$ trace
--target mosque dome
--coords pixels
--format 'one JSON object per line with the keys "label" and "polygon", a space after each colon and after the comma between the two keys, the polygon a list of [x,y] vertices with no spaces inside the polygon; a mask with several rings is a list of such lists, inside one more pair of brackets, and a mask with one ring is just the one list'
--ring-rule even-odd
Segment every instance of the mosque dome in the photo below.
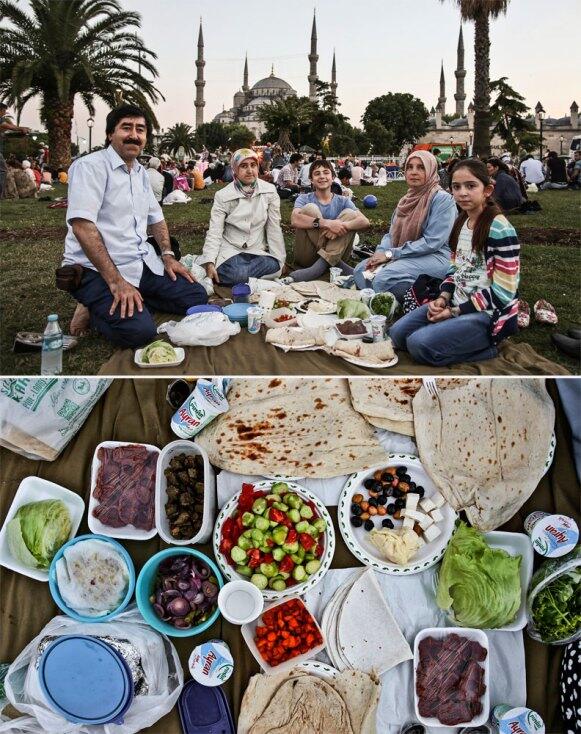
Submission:
{"label": "mosque dome", "polygon": [[252,87],[252,91],[262,91],[270,89],[275,90],[287,90],[294,91],[291,86],[287,82],[271,73],[271,75],[256,82]]}

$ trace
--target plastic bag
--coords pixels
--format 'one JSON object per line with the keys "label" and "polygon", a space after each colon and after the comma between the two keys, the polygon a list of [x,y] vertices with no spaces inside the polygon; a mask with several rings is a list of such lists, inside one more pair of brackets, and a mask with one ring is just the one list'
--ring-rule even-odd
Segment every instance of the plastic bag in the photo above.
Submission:
{"label": "plastic bag", "polygon": [[227,341],[230,337],[240,332],[240,324],[231,322],[225,314],[214,311],[194,314],[184,317],[180,322],[170,321],[162,324],[157,328],[158,333],[166,333],[173,344],[181,346],[217,346]]}
{"label": "plastic bag", "polygon": [[54,460],[78,431],[99,399],[109,386],[111,380],[78,378],[61,379],[45,377],[33,379],[1,379],[0,384],[0,445],[33,460]]}
{"label": "plastic bag", "polygon": [[[136,607],[132,605],[128,610],[116,617],[114,621],[99,623],[80,623],[66,616],[57,616],[50,621],[36,638],[31,641],[11,665],[5,680],[6,695],[11,704],[21,712],[32,716],[36,728],[29,728],[29,718],[23,717],[0,725],[0,732],[17,732],[42,731],[55,734],[133,734],[150,726],[168,713],[175,705],[183,687],[184,678],[181,664],[176,650],[168,638],[158,633],[146,624]],[[38,681],[38,673],[34,663],[39,643],[46,636],[60,636],[72,634],[109,636],[127,640],[140,652],[143,671],[148,684],[148,692],[144,695],[136,695],[121,724],[88,725],[69,722],[48,707]]]}
{"label": "plastic bag", "polygon": [[214,295],[214,289],[212,279],[207,276],[205,269],[203,266],[197,264],[197,257],[191,254],[187,254],[181,258],[180,262],[187,268],[196,280],[198,282],[204,287],[208,296]]}
{"label": "plastic bag", "polygon": [[184,191],[177,189],[167,194],[163,200],[162,205],[171,205],[177,203],[187,203],[191,201],[190,197],[188,197]]}

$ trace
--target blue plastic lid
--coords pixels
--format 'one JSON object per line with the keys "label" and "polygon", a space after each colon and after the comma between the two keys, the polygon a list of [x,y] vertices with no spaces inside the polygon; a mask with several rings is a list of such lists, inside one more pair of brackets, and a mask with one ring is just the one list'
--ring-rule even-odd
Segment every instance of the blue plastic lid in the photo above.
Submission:
{"label": "blue plastic lid", "polygon": [[183,734],[235,734],[235,729],[231,713],[225,695],[220,687],[207,687],[191,679],[184,687],[178,701],[178,708],[182,726]]}
{"label": "blue plastic lid", "polygon": [[57,638],[43,653],[38,672],[40,685],[50,707],[70,722],[84,724],[121,723],[133,700],[133,683],[130,669],[122,656],[106,643],[97,638],[81,635],[68,635]]}
{"label": "blue plastic lid", "polygon": [[250,295],[251,291],[250,286],[246,283],[237,284],[232,287],[232,296],[246,296]]}
{"label": "blue plastic lid", "polygon": [[248,317],[247,313],[252,304],[244,303],[234,303],[228,305],[223,308],[223,313],[225,313],[231,321],[236,321],[243,324],[247,322]]}
{"label": "blue plastic lid", "polygon": [[211,312],[221,312],[222,308],[218,306],[210,304],[200,305],[193,306],[187,309],[186,315],[190,315],[198,313]]}

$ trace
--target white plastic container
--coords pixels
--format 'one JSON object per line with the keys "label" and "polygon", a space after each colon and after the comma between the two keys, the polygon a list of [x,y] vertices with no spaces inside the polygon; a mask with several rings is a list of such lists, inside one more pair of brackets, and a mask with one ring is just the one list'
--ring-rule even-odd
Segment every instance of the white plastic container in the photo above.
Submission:
{"label": "white plastic container", "polygon": [[[326,641],[325,636],[312,612],[313,623],[317,626],[321,635],[323,642],[302,655],[297,656],[275,666],[270,666],[263,658],[254,641],[255,631],[257,626],[262,623],[262,615],[253,621],[243,625],[241,628],[242,635],[250,651],[264,671],[268,674],[283,673],[289,671],[298,664],[316,657],[326,646]],[[264,612],[293,600],[298,600],[308,609],[308,607],[300,596],[293,595],[272,603],[265,607]]]}
{"label": "white plastic container", "polygon": [[223,617],[232,624],[241,625],[248,623],[258,618],[262,613],[264,606],[264,602],[262,593],[258,587],[246,580],[238,579],[227,583],[221,588],[218,597],[218,606]]}
{"label": "white plastic container", "polygon": [[[205,450],[190,440],[180,439],[167,444],[159,454],[156,474],[155,519],[157,532],[164,541],[173,545],[190,545],[207,542],[211,537],[213,526],[216,501],[216,489],[215,474]],[[169,521],[165,512],[165,505],[167,501],[167,481],[164,473],[173,457],[183,453],[194,456],[198,455],[203,458],[204,466],[204,502],[203,519],[201,527],[197,534],[189,539],[177,540],[171,535]]]}
{"label": "white plastic container", "polygon": [[419,712],[419,705],[416,687],[416,672],[420,662],[419,649],[419,643],[424,639],[430,636],[437,639],[445,638],[453,634],[478,642],[487,652],[486,659],[478,664],[484,668],[484,678],[485,692],[481,698],[482,710],[481,714],[470,721],[462,722],[456,725],[457,727],[474,726],[479,726],[484,724],[488,721],[490,708],[489,693],[489,663],[490,653],[487,635],[482,630],[467,628],[447,628],[439,627],[422,629],[416,636],[414,642],[414,703],[416,716],[418,720],[427,727],[446,728],[447,726],[434,717],[422,717]]}
{"label": "white plastic container", "polygon": [[68,540],[72,539],[77,533],[85,508],[85,503],[79,495],[61,486],[35,476],[30,476],[22,480],[6,516],[5,521],[0,532],[0,565],[4,567],[43,582],[48,582],[49,571],[36,568],[29,568],[15,559],[10,551],[6,535],[6,526],[14,517],[21,506],[33,502],[54,499],[59,499],[63,501],[69,510],[71,521],[71,532]]}
{"label": "white plastic container", "polygon": [[114,528],[100,522],[93,514],[93,509],[97,507],[100,503],[94,496],[97,481],[97,477],[101,462],[98,457],[98,452],[100,448],[112,448],[124,446],[143,446],[155,454],[159,454],[160,450],[156,446],[148,444],[133,442],[106,441],[101,443],[96,447],[92,462],[91,477],[91,491],[88,510],[88,525],[91,532],[118,539],[139,540],[148,540],[152,538],[156,535],[157,531],[155,527],[148,531],[137,528],[132,525],[127,525],[120,528]]}

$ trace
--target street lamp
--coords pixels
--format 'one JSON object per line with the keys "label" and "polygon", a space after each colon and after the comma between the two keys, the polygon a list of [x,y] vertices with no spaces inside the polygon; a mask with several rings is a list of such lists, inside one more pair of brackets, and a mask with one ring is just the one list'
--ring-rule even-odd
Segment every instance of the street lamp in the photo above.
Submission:
{"label": "street lamp", "polygon": [[562,134],[560,137],[560,155],[564,154],[563,153],[563,147],[564,137]]}
{"label": "street lamp", "polygon": [[87,120],[87,124],[89,131],[89,145],[88,152],[91,153],[92,149],[92,128],[94,125],[94,120],[91,116]]}
{"label": "street lamp", "polygon": [[452,150],[451,153],[452,157],[454,157],[454,139],[452,135],[450,138],[450,145]]}
{"label": "street lamp", "polygon": [[472,153],[473,137],[473,132],[471,129],[469,132],[469,157],[472,157]]}

